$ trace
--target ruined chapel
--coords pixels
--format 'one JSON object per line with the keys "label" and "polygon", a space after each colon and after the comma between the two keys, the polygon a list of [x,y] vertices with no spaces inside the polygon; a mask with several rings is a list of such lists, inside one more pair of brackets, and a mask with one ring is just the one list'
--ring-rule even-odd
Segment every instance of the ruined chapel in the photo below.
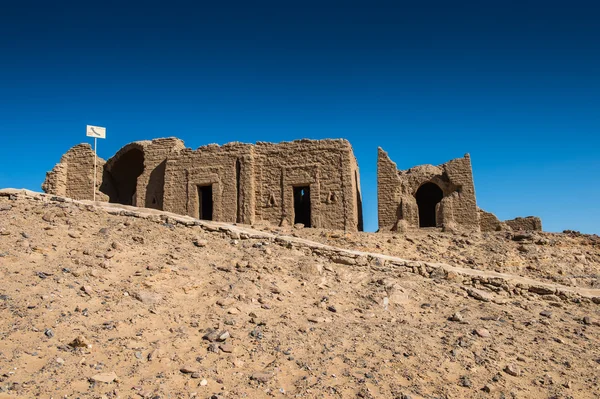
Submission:
{"label": "ruined chapel", "polygon": [[[225,222],[251,224],[263,221],[276,225],[297,225],[362,232],[363,226],[359,171],[350,143],[346,140],[300,140],[275,144],[262,142],[254,144],[231,143],[220,146],[215,144],[203,146],[195,150],[186,148],[182,140],[175,138],[166,138],[131,143],[125,146],[107,161],[98,158],[96,200],[157,209],[204,219]],[[42,187],[45,192],[77,199],[91,200],[93,196],[94,152],[89,144],[80,144],[70,149],[48,175]]]}
{"label": "ruined chapel", "polygon": [[[264,222],[279,226],[291,225],[350,231],[363,231],[363,220],[359,168],[350,143],[345,139],[305,140],[277,143],[259,142],[255,144],[233,143],[222,145],[210,144],[192,151],[178,138],[163,138],[149,141],[134,142],[126,145],[107,161],[98,157],[97,184],[94,188],[94,152],[89,144],[79,144],[67,151],[56,166],[48,173],[42,187],[45,192],[80,200],[92,200],[95,188],[97,200],[162,210],[202,219],[233,223],[253,224]],[[380,147],[377,164],[378,210],[379,231],[397,231],[409,228],[441,228],[449,230],[484,231],[513,230],[541,230],[541,220],[536,217],[518,218],[502,222],[492,214],[477,208],[470,156],[454,159],[437,166],[423,164],[402,172]]]}

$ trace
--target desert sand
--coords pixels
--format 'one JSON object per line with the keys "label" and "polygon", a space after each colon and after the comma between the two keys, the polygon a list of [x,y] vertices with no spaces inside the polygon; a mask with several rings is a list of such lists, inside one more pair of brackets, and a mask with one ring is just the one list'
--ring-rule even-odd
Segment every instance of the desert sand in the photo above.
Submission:
{"label": "desert sand", "polygon": [[600,398],[600,238],[576,233],[447,233],[435,229],[413,230],[402,233],[351,233],[313,229],[224,225],[143,209],[71,200],[9,189],[0,195],[0,397],[17,398],[453,398]]}

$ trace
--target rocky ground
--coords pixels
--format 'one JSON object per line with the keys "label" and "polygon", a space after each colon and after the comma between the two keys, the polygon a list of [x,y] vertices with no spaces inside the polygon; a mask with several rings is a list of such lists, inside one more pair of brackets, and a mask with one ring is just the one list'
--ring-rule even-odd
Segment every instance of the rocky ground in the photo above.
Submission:
{"label": "rocky ground", "polygon": [[[543,295],[517,290],[474,285],[470,279],[450,279],[450,273],[427,277],[372,259],[366,264],[342,264],[309,247],[194,225],[186,226],[161,217],[151,219],[111,214],[96,206],[21,196],[0,197],[0,398],[260,398],[264,397],[343,398],[597,398],[600,394],[600,305],[588,297]],[[580,273],[598,275],[598,238],[537,233],[527,244],[499,234],[462,236],[434,231],[411,232],[403,235],[351,234],[304,229],[292,233],[338,246],[477,268],[489,268],[582,287],[598,287],[596,278],[573,276]]]}

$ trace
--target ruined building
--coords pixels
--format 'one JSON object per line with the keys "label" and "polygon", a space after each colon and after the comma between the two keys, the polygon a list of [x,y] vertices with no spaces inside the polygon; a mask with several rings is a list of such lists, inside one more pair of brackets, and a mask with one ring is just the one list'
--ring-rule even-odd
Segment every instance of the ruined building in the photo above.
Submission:
{"label": "ruined building", "polygon": [[541,230],[541,220],[536,217],[518,218],[502,222],[494,215],[477,208],[470,157],[467,153],[463,158],[454,159],[439,166],[427,165],[420,165],[404,171],[398,170],[396,165],[384,150],[379,147],[377,168],[378,184],[378,218],[380,231],[394,231],[408,227],[442,227],[450,229],[457,228],[472,231],[522,230]]}
{"label": "ruined building", "polygon": [[[231,143],[220,146],[215,144],[203,146],[195,150],[189,149],[176,137],[129,143],[107,161],[98,158],[96,196],[97,200],[163,210],[198,218],[225,222],[251,224],[266,222],[275,225],[296,225],[353,231],[363,231],[362,205],[358,167],[350,143],[345,140],[300,140],[275,144],[260,142],[256,144]],[[477,207],[470,157],[466,155],[438,166],[422,165],[401,172],[380,147],[377,162],[379,231],[397,231],[407,228],[436,227],[448,230],[488,231],[509,230],[541,230],[541,220],[535,217],[519,218],[502,222],[495,216]],[[42,188],[48,193],[79,199],[93,199],[94,153],[89,144],[80,144],[70,149],[47,176]]]}
{"label": "ruined building", "polygon": [[231,143],[224,145],[207,145],[194,150],[185,147],[183,142],[175,137],[129,143],[107,161],[98,158],[97,187],[93,188],[94,152],[88,144],[80,144],[70,149],[47,175],[43,187],[45,192],[77,199],[92,199],[95,188],[97,200],[158,209],[203,219],[235,223],[253,224],[257,222],[267,222],[277,225],[302,224],[307,227],[363,231],[362,207],[358,166],[349,142],[345,140],[300,140],[276,144],[260,142],[256,144]]}

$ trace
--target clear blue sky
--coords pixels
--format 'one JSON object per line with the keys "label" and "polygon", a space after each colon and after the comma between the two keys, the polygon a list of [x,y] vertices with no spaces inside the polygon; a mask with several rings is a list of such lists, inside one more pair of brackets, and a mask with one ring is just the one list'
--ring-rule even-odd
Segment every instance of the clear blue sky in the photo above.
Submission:
{"label": "clear blue sky", "polygon": [[129,141],[169,136],[181,137],[192,149],[207,143],[281,141],[302,138],[347,138],[353,145],[360,166],[366,230],[377,229],[376,165],[377,147],[382,146],[401,169],[424,163],[439,164],[469,152],[472,158],[478,206],[503,218],[539,214],[547,231],[575,230],[600,234],[600,9],[594,2],[514,1],[433,2],[427,1],[281,1],[142,2],[124,1],[22,1],[3,1],[0,20],[0,187],[22,187],[39,190],[45,174],[68,148],[85,140],[85,124],[106,125],[108,139],[99,143],[99,154],[106,159]]}

